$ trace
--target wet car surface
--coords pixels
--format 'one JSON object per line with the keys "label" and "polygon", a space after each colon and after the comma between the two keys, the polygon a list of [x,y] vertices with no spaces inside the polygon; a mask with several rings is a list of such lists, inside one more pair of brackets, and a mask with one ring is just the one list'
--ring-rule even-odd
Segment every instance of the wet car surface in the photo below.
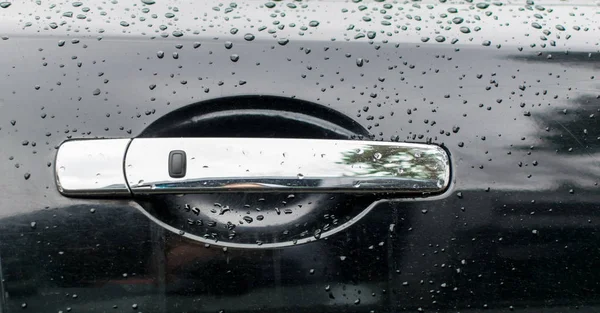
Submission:
{"label": "wet car surface", "polygon": [[[49,2],[0,2],[0,144],[0,191],[0,249],[2,312],[257,312],[438,312],[499,311],[534,312],[597,312],[600,253],[598,249],[599,152],[598,17],[596,2],[452,2],[306,1],[166,2],[157,1]],[[428,143],[443,146],[451,156],[452,180],[448,191],[428,197],[385,195],[266,193],[213,194],[118,198],[67,198],[57,191],[54,165],[58,147],[64,140],[82,138],[159,138],[164,137],[229,137],[325,139]],[[353,224],[330,236],[320,236],[327,228]],[[265,247],[265,242],[280,243],[280,247]]]}

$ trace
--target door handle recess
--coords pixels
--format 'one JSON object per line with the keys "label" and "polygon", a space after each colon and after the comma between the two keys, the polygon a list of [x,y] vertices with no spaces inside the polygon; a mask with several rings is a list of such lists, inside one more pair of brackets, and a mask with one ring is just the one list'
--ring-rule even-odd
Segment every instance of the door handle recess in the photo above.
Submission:
{"label": "door handle recess", "polygon": [[66,141],[59,147],[55,164],[56,182],[60,193],[67,196],[121,196],[155,194],[216,193],[225,192],[285,192],[344,193],[388,193],[421,196],[440,193],[446,190],[450,181],[450,165],[448,153],[439,146],[422,144],[340,140],[238,138],[136,138],[132,139],[86,139]]}

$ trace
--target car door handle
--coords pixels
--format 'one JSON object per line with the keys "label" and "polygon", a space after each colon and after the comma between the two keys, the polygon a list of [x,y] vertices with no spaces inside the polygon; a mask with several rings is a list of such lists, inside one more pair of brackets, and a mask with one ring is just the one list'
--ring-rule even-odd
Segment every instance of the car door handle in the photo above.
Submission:
{"label": "car door handle", "polygon": [[136,138],[132,139],[83,139],[66,141],[59,147],[55,164],[56,180],[59,192],[66,196],[127,196],[131,195],[242,192],[280,192],[284,191],[326,193],[389,193],[421,196],[440,193],[447,189],[450,179],[450,166],[447,151],[436,145],[343,140],[238,138]]}

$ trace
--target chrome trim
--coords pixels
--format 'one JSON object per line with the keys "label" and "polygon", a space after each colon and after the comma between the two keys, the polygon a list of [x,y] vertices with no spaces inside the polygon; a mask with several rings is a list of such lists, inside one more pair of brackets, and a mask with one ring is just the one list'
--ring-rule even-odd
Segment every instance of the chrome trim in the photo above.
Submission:
{"label": "chrome trim", "polygon": [[[284,191],[328,193],[332,192],[349,193],[398,193],[418,195],[443,192],[450,184],[450,168],[448,154],[440,146],[419,144],[337,140],[237,138],[137,138],[132,140],[126,155],[125,166],[126,178],[133,194],[249,192],[269,192]],[[184,150],[187,155],[187,174],[181,178],[170,178],[168,168],[168,155],[172,150]]]}
{"label": "chrome trim", "polygon": [[60,193],[67,196],[93,196],[116,195],[129,195],[130,191],[126,182],[123,169],[123,163],[127,147],[132,139],[100,139],[98,140],[74,140],[64,142],[58,149],[55,165],[56,182]]}

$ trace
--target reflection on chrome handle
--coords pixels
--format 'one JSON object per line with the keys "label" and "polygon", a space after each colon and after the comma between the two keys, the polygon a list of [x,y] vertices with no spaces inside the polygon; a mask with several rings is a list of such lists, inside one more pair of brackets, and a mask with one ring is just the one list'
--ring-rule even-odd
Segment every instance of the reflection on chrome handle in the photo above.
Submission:
{"label": "reflection on chrome handle", "polygon": [[[443,192],[449,186],[450,176],[449,158],[445,150],[435,145],[338,140],[237,138],[139,138],[131,140],[124,153],[122,141],[113,141],[115,151],[111,152],[107,145],[108,140],[67,141],[59,150],[56,164],[59,189],[64,195],[82,195],[115,194],[115,189],[134,194],[249,192],[273,192],[292,191],[296,192],[395,193],[418,195]],[[173,178],[169,155],[173,151],[185,151],[184,160],[185,175]],[[118,162],[106,162],[106,154],[125,161],[124,168],[114,168]],[[92,183],[98,176],[103,177],[102,186]],[[92,169],[87,171],[68,170],[70,167]],[[77,149],[76,145],[84,147],[86,152]],[[126,187],[121,183],[125,177]],[[108,176],[113,176],[113,185]],[[82,182],[80,191],[77,182]],[[179,159],[176,166],[182,166]]]}

